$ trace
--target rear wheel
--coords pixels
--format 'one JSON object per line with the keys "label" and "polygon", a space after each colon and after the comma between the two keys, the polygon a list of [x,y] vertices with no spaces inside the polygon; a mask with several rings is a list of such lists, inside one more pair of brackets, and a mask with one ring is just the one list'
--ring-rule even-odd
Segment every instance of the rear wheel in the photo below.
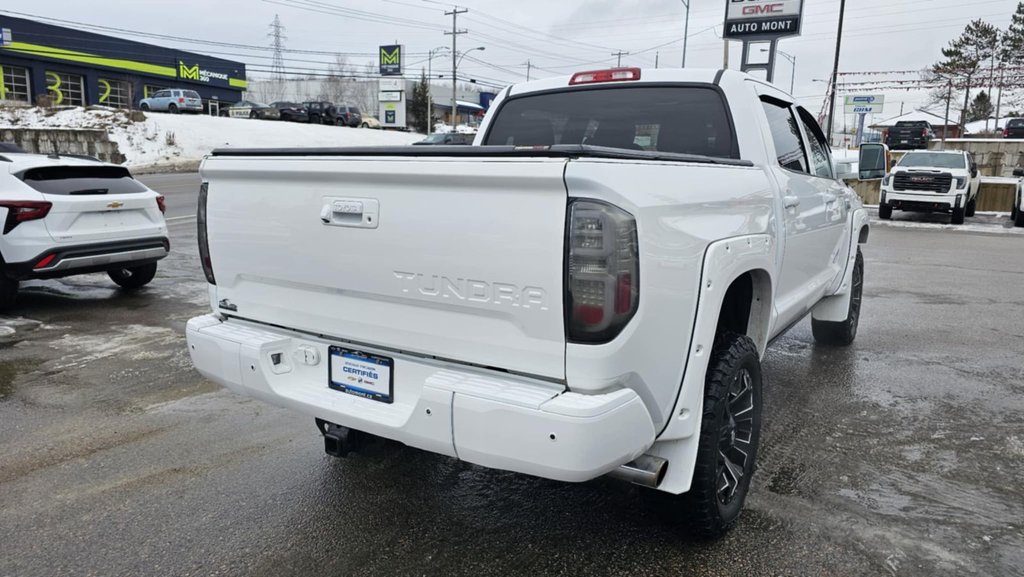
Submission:
{"label": "rear wheel", "polygon": [[977,197],[974,197],[967,203],[965,211],[965,217],[971,217],[975,216]]}
{"label": "rear wheel", "polygon": [[0,270],[0,312],[7,311],[14,307],[16,299],[19,285],[19,281],[7,278]]}
{"label": "rear wheel", "polygon": [[878,210],[879,218],[883,220],[887,220],[891,219],[892,215],[892,206],[887,203],[881,203]]}
{"label": "rear wheel", "polygon": [[155,276],[157,269],[157,263],[150,264],[133,267],[114,269],[107,272],[112,281],[124,289],[129,290],[139,289],[152,281]]}
{"label": "rear wheel", "polygon": [[368,123],[364,122],[362,123],[361,123],[360,127],[365,129],[369,128],[369,127]]}
{"label": "rear wheel", "polygon": [[959,207],[952,209],[951,224],[957,225],[961,225],[964,223],[965,215],[965,207]]}
{"label": "rear wheel", "polygon": [[812,331],[816,342],[827,345],[840,346],[848,346],[854,342],[858,330],[862,299],[863,287],[863,274],[864,266],[862,253],[858,247],[851,282],[851,292],[847,318],[843,321],[838,322],[820,321],[812,318]]}
{"label": "rear wheel", "polygon": [[168,112],[172,114],[176,114],[179,112],[178,107],[174,104],[173,103],[168,105]]}
{"label": "rear wheel", "polygon": [[758,349],[748,336],[725,332],[717,338],[707,373],[697,460],[690,491],[682,496],[689,516],[690,529],[694,534],[708,538],[720,537],[735,525],[743,506],[754,470],[761,423],[761,391],[762,377]]}

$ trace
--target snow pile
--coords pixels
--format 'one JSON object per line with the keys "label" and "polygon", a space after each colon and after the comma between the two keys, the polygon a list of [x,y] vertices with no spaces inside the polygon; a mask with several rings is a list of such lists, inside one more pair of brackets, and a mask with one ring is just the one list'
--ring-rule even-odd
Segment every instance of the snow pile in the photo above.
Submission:
{"label": "snow pile", "polygon": [[55,111],[36,108],[0,109],[0,128],[82,128],[105,129],[127,159],[126,165],[134,169],[193,169],[203,156],[215,148],[230,147],[323,147],[405,145],[423,139],[419,134],[274,121],[213,117],[202,115],[175,115],[160,113],[145,113],[145,121],[133,121],[140,114],[117,110],[72,108]]}

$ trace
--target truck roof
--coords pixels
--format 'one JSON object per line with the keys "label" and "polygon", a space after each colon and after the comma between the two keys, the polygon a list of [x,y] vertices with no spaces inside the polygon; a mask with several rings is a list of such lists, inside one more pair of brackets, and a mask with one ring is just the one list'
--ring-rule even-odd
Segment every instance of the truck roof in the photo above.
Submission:
{"label": "truck roof", "polygon": [[[640,80],[599,83],[607,85],[622,85],[671,82],[676,83],[683,82],[704,83],[711,84],[726,77],[747,78],[754,78],[746,74],[735,71],[714,69],[688,68],[686,69],[641,69]],[[570,81],[575,74],[582,72],[589,72],[603,69],[582,67],[571,74],[546,78],[534,81],[516,84],[510,88],[510,96],[533,92],[538,92],[570,87]]]}

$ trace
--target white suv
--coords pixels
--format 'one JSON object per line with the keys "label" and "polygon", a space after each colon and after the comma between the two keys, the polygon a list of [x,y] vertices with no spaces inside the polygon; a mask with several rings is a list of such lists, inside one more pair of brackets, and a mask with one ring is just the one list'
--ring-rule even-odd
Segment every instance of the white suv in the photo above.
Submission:
{"label": "white suv", "polygon": [[49,155],[0,152],[0,311],[13,307],[20,281],[28,279],[46,279],[106,271],[112,280],[125,289],[137,289],[154,279],[158,261],[168,255],[169,244],[164,216],[164,198],[133,178],[126,168],[82,156]]}
{"label": "white suv", "polygon": [[892,172],[883,178],[879,208],[879,218],[890,219],[893,209],[924,212],[945,211],[951,213],[951,224],[963,224],[965,218],[974,216],[981,180],[976,162],[971,154],[963,151],[916,151],[907,153],[893,168]]}

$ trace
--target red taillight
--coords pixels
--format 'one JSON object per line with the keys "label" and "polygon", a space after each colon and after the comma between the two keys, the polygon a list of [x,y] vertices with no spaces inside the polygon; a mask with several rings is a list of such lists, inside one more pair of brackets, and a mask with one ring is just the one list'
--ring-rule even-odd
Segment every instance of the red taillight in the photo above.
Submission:
{"label": "red taillight", "polygon": [[50,254],[37,262],[33,267],[35,269],[41,269],[46,267],[56,258],[56,254]]}
{"label": "red taillight", "polygon": [[201,186],[198,199],[197,222],[197,230],[199,254],[204,274],[209,283],[215,285],[216,283],[210,255],[207,228],[207,209],[208,183],[203,182]]}
{"label": "red taillight", "polygon": [[627,81],[633,81],[640,80],[641,76],[641,68],[617,68],[594,71],[580,72],[573,75],[570,80],[569,85],[576,85],[606,82]]}
{"label": "red taillight", "polygon": [[51,202],[39,201],[6,201],[0,200],[0,208],[7,208],[8,212],[5,222],[3,233],[6,234],[15,228],[19,223],[28,221],[41,219],[46,217],[52,207]]}
{"label": "red taillight", "polygon": [[617,207],[600,202],[582,199],[571,202],[568,224],[567,291],[568,310],[567,321],[569,339],[575,342],[602,343],[614,339],[636,313],[639,301],[639,270],[636,220],[628,213]]}
{"label": "red taillight", "polygon": [[1008,138],[1010,137],[1010,133],[1008,128],[1004,128],[1003,134],[1003,138]]}
{"label": "red taillight", "polygon": [[179,97],[178,100],[179,103],[183,103],[185,102],[185,98],[183,97]]}
{"label": "red taillight", "polygon": [[927,129],[923,129],[922,132],[922,137],[925,137],[925,139],[928,135],[928,131]]}
{"label": "red taillight", "polygon": [[166,201],[164,195],[157,195],[156,200],[157,206],[161,213],[166,213]]}

